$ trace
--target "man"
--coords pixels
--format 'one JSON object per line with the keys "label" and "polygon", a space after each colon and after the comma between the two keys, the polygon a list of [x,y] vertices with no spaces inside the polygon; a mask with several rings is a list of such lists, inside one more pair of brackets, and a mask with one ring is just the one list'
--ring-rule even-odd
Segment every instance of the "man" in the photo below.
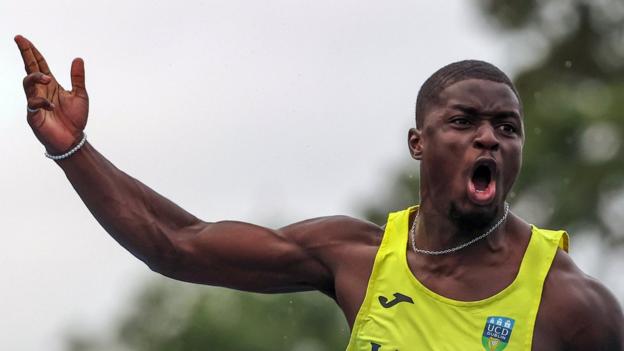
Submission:
{"label": "man", "polygon": [[510,212],[505,200],[520,170],[524,140],[522,107],[514,86],[504,73],[483,61],[462,61],[442,68],[426,81],[418,95],[415,127],[408,132],[410,154],[421,163],[421,204],[390,215],[385,227],[343,216],[310,219],[275,230],[246,223],[227,221],[210,223],[200,220],[115,167],[89,144],[83,131],[87,123],[88,105],[83,60],[74,59],[71,69],[72,91],[60,87],[41,54],[25,37],[15,37],[28,74],[24,80],[29,123],[50,158],[54,158],[91,212],[112,237],[156,272],[185,281],[267,293],[318,290],[334,298],[353,330],[348,350],[623,350],[623,313],[613,296],[599,283],[583,274],[567,255],[567,234],[536,228]]}

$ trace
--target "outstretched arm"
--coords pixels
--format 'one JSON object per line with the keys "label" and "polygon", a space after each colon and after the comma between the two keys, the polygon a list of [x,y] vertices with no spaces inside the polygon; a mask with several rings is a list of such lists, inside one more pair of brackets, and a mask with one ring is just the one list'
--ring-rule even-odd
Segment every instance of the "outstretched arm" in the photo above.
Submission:
{"label": "outstretched arm", "polygon": [[[242,222],[224,222],[210,223],[202,221],[117,168],[87,143],[71,157],[57,162],[83,201],[98,221],[114,239],[154,270],[176,279],[253,291],[270,292],[318,289],[333,294],[333,278],[331,257],[340,243],[333,239],[338,231],[349,231],[362,226],[361,222],[343,216],[306,221],[277,230],[273,230]],[[17,35],[15,40],[21,51],[28,75],[23,81],[29,108],[27,119],[36,136],[51,154],[60,154],[72,148],[82,137],[88,114],[88,98],[85,86],[84,65],[81,59],[75,59],[71,67],[72,91],[66,91],[58,83],[50,71],[44,58],[27,39]]]}
{"label": "outstretched arm", "polygon": [[246,223],[229,221],[210,223],[202,221],[117,168],[96,151],[91,145],[87,144],[75,155],[58,163],[81,198],[95,217],[111,236],[153,270],[176,279],[198,283],[222,286],[251,291],[272,292],[316,289],[330,292],[333,288],[331,273],[322,263],[322,259],[309,240],[321,239],[337,220],[329,218],[303,222],[278,230],[274,230]]}

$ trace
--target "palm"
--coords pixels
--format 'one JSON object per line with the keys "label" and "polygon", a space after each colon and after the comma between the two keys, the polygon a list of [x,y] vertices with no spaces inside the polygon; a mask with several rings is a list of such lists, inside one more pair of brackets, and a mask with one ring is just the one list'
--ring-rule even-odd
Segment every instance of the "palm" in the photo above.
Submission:
{"label": "palm", "polygon": [[40,108],[36,113],[28,112],[28,122],[36,136],[49,152],[57,154],[68,150],[79,140],[86,125],[88,113],[88,97],[84,85],[84,68],[82,60],[78,59],[74,60],[71,70],[72,90],[68,92],[60,86],[50,71],[44,58],[32,44],[25,38],[19,36],[15,38],[21,52],[28,75],[24,81],[24,86],[28,100],[28,105],[32,108]]}
{"label": "palm", "polygon": [[54,110],[40,110],[40,117],[29,119],[29,123],[34,132],[37,137],[43,144],[57,152],[69,149],[80,135],[86,126],[88,111],[88,98],[76,95],[72,92],[65,91],[53,78],[50,84],[42,87],[45,91],[45,97],[55,105]]}

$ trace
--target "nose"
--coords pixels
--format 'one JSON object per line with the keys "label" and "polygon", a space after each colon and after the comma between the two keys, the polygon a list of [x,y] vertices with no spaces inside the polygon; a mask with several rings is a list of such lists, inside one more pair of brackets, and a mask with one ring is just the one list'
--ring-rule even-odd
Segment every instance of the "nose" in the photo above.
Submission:
{"label": "nose", "polygon": [[499,142],[495,134],[495,132],[492,126],[488,124],[484,124],[479,127],[477,131],[477,134],[474,140],[474,147],[478,149],[482,149],[486,150],[497,151],[499,147]]}

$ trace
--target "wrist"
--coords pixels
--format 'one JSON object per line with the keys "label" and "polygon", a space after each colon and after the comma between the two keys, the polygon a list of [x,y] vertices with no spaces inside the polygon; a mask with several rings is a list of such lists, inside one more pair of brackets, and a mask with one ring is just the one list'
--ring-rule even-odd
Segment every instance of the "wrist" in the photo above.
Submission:
{"label": "wrist", "polygon": [[87,138],[86,132],[85,134],[84,132],[82,137],[77,144],[64,153],[58,154],[52,154],[47,151],[44,154],[46,157],[56,161],[62,160],[70,157],[71,156],[83,147],[86,142]]}

